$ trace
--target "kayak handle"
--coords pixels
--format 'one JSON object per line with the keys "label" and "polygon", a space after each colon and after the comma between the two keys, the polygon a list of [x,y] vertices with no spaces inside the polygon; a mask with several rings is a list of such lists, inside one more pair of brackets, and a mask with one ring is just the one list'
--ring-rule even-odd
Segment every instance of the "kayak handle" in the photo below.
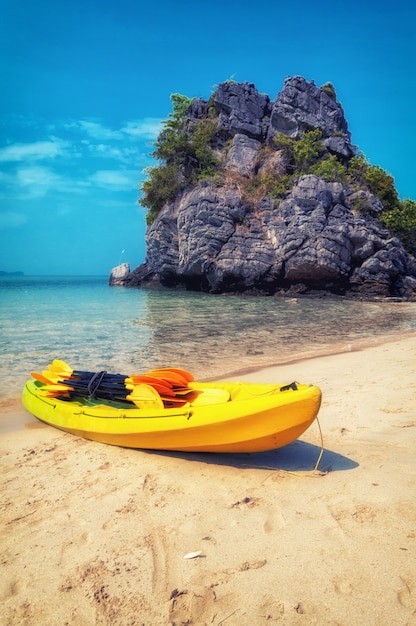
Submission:
{"label": "kayak handle", "polygon": [[282,392],[290,390],[294,390],[294,391],[298,390],[297,384],[295,381],[287,385],[281,387],[280,390]]}

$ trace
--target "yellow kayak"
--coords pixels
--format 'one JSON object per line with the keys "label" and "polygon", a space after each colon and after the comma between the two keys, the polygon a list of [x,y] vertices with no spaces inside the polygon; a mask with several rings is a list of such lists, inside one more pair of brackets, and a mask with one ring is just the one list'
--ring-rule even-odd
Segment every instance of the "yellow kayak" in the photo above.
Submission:
{"label": "yellow kayak", "polygon": [[100,442],[124,447],[160,450],[235,453],[260,452],[285,446],[298,438],[314,421],[320,408],[321,392],[317,386],[296,383],[284,385],[231,382],[189,382],[189,386],[195,393],[191,394],[193,401],[178,406],[162,407],[144,406],[139,408],[131,403],[83,397],[49,397],[45,392],[46,384],[37,380],[29,380],[24,387],[22,398],[24,407],[37,418],[50,425],[76,435]]}

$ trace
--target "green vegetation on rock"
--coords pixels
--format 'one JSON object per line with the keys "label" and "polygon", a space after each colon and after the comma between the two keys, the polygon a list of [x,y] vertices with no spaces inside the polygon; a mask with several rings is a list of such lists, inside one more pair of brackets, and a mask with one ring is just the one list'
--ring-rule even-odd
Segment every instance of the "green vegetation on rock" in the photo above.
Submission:
{"label": "green vegetation on rock", "polygon": [[336,98],[336,94],[335,89],[332,83],[331,82],[327,82],[321,86],[321,89],[326,93],[332,97]]}
{"label": "green vegetation on rock", "polygon": [[166,203],[174,201],[178,194],[190,184],[195,184],[198,180],[214,175],[219,162],[210,144],[216,132],[217,127],[215,115],[211,107],[207,116],[195,122],[190,122],[187,117],[187,112],[193,100],[179,94],[172,94],[171,99],[173,110],[158,137],[152,156],[159,160],[160,164],[146,169],[147,178],[142,185],[142,197],[139,203],[148,209],[146,220],[148,224],[152,223],[160,210]]}
{"label": "green vegetation on rock", "polygon": [[[195,184],[200,180],[208,178],[215,184],[222,185],[227,177],[229,181],[237,181],[245,199],[252,202],[266,196],[273,197],[278,203],[290,191],[296,179],[305,174],[313,174],[329,182],[340,182],[351,192],[353,209],[365,215],[373,213],[364,196],[353,195],[355,191],[368,191],[381,201],[382,210],[378,217],[392,233],[400,238],[409,252],[416,253],[416,202],[410,199],[400,200],[392,176],[380,167],[371,165],[361,153],[354,156],[347,162],[342,162],[327,151],[320,129],[305,131],[300,138],[295,139],[279,132],[268,145],[263,145],[258,158],[259,164],[266,162],[273,152],[281,152],[283,167],[270,169],[258,168],[259,173],[244,177],[227,171],[220,154],[225,154],[230,146],[218,137],[218,119],[214,106],[215,93],[206,104],[206,113],[198,119],[189,118],[188,111],[194,100],[179,94],[172,94],[171,99],[173,110],[158,136],[152,156],[159,161],[158,165],[146,169],[147,179],[142,183],[140,204],[148,209],[146,219],[148,224],[152,223],[160,210],[166,203],[173,202],[184,189]],[[335,89],[328,83],[321,88],[335,98]]]}
{"label": "green vegetation on rock", "polygon": [[397,236],[402,240],[404,246],[411,254],[416,255],[416,201],[410,199],[406,199],[399,203],[397,207],[389,211],[383,212],[381,219],[384,224]]}
{"label": "green vegetation on rock", "polygon": [[396,191],[393,177],[380,167],[371,165],[366,161],[364,156],[361,154],[352,158],[348,164],[347,170],[349,183],[359,188],[366,188],[380,199],[383,205],[384,210],[388,211],[399,207],[400,203],[397,191]]}

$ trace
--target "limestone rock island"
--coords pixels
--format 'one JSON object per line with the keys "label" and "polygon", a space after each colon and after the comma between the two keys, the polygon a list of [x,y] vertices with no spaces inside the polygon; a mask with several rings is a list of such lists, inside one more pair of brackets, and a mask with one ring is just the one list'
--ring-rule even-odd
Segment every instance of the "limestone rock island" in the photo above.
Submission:
{"label": "limestone rock island", "polygon": [[214,293],[251,293],[269,295],[316,294],[323,293],[360,297],[396,297],[414,299],[416,295],[416,260],[414,256],[414,240],[407,245],[395,223],[403,207],[394,186],[393,178],[377,166],[371,166],[352,144],[344,112],[331,83],[319,87],[301,77],[288,77],[274,102],[251,84],[229,81],[221,83],[208,101],[172,95],[174,109],[158,138],[154,155],[161,163],[151,169],[148,180],[143,183],[141,204],[147,207],[146,258],[142,265],[118,277],[118,284],[133,286],[155,284]]}

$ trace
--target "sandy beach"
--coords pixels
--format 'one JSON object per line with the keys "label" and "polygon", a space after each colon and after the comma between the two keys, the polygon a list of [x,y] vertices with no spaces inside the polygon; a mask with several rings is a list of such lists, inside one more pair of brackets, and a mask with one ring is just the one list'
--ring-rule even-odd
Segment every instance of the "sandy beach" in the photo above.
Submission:
{"label": "sandy beach", "polygon": [[160,453],[118,448],[81,439],[42,424],[19,408],[9,408],[0,437],[2,486],[1,495],[1,534],[0,625],[5,626],[159,626],[176,625],[259,626],[263,624],[357,626],[416,626],[416,333],[408,334],[399,339],[358,351],[316,358],[250,372],[232,379],[287,383],[293,380],[319,385],[324,395],[319,418],[325,448],[317,472],[312,473],[322,447],[317,422],[299,440],[281,450],[255,455],[223,455]]}

